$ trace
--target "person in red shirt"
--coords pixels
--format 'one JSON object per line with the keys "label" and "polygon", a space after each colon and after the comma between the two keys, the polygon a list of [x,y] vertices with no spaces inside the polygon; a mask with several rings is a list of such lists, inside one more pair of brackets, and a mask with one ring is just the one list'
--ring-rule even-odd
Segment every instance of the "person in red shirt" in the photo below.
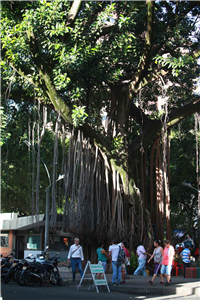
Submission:
{"label": "person in red shirt", "polygon": [[179,256],[180,254],[183,250],[183,248],[180,243],[178,248]]}
{"label": "person in red shirt", "polygon": [[124,284],[126,279],[127,273],[126,265],[130,258],[130,256],[129,252],[126,248],[125,246],[126,244],[124,240],[122,243],[121,241],[121,246],[125,252],[126,256],[125,258],[125,262],[122,264],[122,270],[121,268],[122,276],[122,282],[120,283]]}
{"label": "person in red shirt", "polygon": [[166,240],[164,244],[165,244],[165,247],[163,253],[163,257],[161,269],[161,273],[165,278],[166,276],[166,281],[165,285],[167,286],[170,285],[171,273],[171,272],[173,261],[174,256],[175,252],[174,247],[170,245],[170,241],[168,240]]}
{"label": "person in red shirt", "polygon": [[195,252],[195,258],[197,259],[199,255],[199,247],[198,247]]}

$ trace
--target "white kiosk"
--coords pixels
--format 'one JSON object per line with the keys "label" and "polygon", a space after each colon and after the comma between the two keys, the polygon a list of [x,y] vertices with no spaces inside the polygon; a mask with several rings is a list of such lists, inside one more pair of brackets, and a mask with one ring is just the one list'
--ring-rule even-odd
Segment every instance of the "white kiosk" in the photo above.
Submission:
{"label": "white kiosk", "polygon": [[[103,267],[101,264],[91,264],[90,261],[88,261],[85,268],[84,272],[77,289],[78,291],[81,286],[83,279],[87,279],[87,280],[91,279],[92,281],[92,282],[88,289],[92,288],[93,283],[96,289],[97,293],[99,293],[99,290],[97,286],[106,285],[109,293],[110,291],[106,277],[104,272]],[[85,275],[87,271],[88,267],[90,267],[89,268],[92,278],[85,277]],[[99,273],[104,275],[104,279],[96,279],[95,276]]]}

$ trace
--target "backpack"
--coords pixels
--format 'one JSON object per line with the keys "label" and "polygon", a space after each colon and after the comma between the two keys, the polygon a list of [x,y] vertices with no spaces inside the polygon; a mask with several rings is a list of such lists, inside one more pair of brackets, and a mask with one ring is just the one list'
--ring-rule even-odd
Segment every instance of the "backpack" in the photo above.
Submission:
{"label": "backpack", "polygon": [[119,251],[117,259],[117,262],[123,262],[125,259],[126,255],[124,250],[122,250],[124,249],[119,246]]}

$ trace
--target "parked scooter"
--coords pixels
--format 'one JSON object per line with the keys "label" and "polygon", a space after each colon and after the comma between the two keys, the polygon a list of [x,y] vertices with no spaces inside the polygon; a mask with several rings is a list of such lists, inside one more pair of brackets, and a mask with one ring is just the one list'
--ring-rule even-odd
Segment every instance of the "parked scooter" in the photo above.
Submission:
{"label": "parked scooter", "polygon": [[[15,281],[21,286],[24,286],[25,285],[24,278],[24,274],[23,269],[26,270],[27,266],[28,266],[35,261],[35,257],[31,254],[29,254],[29,256],[22,260],[21,259],[22,265],[22,266],[20,265],[21,268],[18,268],[18,270],[16,270],[14,277],[15,277]],[[39,259],[36,260],[44,260],[45,258],[45,256],[43,256],[47,253],[45,251],[44,254],[41,254]]]}
{"label": "parked scooter", "polygon": [[58,267],[58,252],[55,257],[48,260],[43,259],[39,259],[33,258],[35,259],[31,262],[26,260],[24,263],[22,272],[21,273],[21,284],[23,281],[25,285],[31,286],[37,282],[41,285],[45,282],[49,282],[55,285],[58,284],[60,287],[62,284],[62,279],[59,272]]}
{"label": "parked scooter", "polygon": [[8,272],[5,277],[4,279],[4,283],[7,284],[8,284],[11,279],[16,280],[15,276],[18,271],[22,271],[22,268],[24,264],[24,260],[22,260],[14,259],[12,264],[8,271]]}
{"label": "parked scooter", "polygon": [[1,255],[1,279],[4,279],[6,276],[12,264],[11,260],[13,257],[13,253],[10,253],[8,256],[4,257]]}

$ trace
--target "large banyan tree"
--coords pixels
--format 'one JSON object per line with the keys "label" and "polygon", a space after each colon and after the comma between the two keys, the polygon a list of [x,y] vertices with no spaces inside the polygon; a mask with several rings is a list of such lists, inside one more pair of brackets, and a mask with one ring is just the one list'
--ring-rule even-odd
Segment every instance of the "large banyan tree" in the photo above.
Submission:
{"label": "large banyan tree", "polygon": [[[130,243],[129,248],[134,248],[143,237],[147,242],[152,236],[152,223],[157,224],[157,237],[163,238],[164,217],[166,217],[167,238],[170,234],[169,152],[170,148],[170,128],[187,116],[200,110],[200,101],[194,93],[194,81],[197,77],[198,69],[197,59],[200,54],[198,25],[199,3],[194,1],[83,1],[43,0],[45,1],[2,1],[2,61],[3,87],[10,84],[10,77],[12,81],[9,98],[24,101],[38,101],[41,105],[49,107],[58,113],[58,126],[54,135],[59,139],[59,127],[62,132],[63,147],[65,147],[65,139],[69,137],[69,149],[62,159],[62,170],[65,174],[63,193],[64,228],[83,237],[85,243],[101,239],[109,241],[113,237],[120,238],[125,236]],[[56,225],[56,200],[54,186],[52,196],[52,226]],[[37,144],[42,144],[42,130]],[[48,121],[44,112],[44,129]],[[57,160],[56,149],[53,157]]]}

